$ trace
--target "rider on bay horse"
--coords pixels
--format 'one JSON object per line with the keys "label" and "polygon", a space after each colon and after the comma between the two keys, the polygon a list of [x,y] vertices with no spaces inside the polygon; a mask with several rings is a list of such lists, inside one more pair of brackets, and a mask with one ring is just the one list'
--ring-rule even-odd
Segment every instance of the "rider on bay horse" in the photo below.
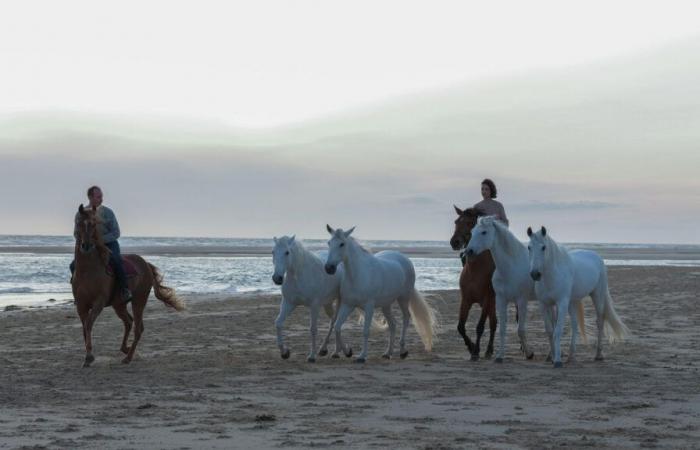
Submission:
{"label": "rider on bay horse", "polygon": [[[128,287],[127,279],[122,260],[118,240],[120,236],[120,229],[114,212],[109,208],[103,205],[103,194],[101,188],[97,186],[93,186],[88,189],[87,194],[89,202],[89,208],[95,210],[100,220],[97,228],[104,244],[110,251],[110,260],[116,279],[117,286],[121,295],[122,301],[127,302],[132,299],[132,295]],[[77,224],[79,217],[79,212],[75,219],[74,236],[77,240],[78,236]],[[73,261],[70,268],[72,274],[75,269],[75,261]]]}

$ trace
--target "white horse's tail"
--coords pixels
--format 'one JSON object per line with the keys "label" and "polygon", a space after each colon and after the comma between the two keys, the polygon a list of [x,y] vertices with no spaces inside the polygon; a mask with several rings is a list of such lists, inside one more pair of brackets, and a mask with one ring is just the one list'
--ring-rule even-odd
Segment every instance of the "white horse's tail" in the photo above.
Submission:
{"label": "white horse's tail", "polygon": [[[384,331],[388,329],[388,323],[384,317],[379,318],[375,312],[372,319],[371,330],[374,331]],[[360,327],[364,325],[364,312],[360,309],[356,309],[358,315],[357,319],[357,323]]]}
{"label": "white horse's tail", "polygon": [[584,308],[583,301],[578,301],[578,312],[577,317],[579,329],[584,344],[588,344],[588,335],[586,331],[585,320],[585,313]]}
{"label": "white horse's tail", "polygon": [[424,345],[426,351],[431,351],[432,347],[437,335],[438,325],[434,308],[430,306],[420,293],[414,288],[410,296],[409,303],[409,309],[413,323]]}
{"label": "white horse's tail", "polygon": [[605,292],[605,302],[604,319],[606,331],[610,344],[624,340],[629,334],[629,330],[619,317],[616,312],[613,305],[611,296],[607,287],[607,283],[606,281]]}

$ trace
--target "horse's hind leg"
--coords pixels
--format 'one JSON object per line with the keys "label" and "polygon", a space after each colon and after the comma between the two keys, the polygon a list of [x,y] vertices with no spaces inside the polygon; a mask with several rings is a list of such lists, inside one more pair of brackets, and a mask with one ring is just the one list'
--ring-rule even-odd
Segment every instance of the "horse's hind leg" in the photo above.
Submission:
{"label": "horse's hind leg", "polygon": [[398,303],[402,313],[402,328],[400,340],[400,357],[404,360],[408,355],[408,351],[406,348],[406,334],[408,327],[410,319],[409,302],[409,296],[399,298]]}
{"label": "horse's hind leg", "polygon": [[395,338],[396,328],[396,321],[392,313],[391,305],[382,308],[382,311],[387,321],[388,326],[389,330],[389,337],[388,346],[386,352],[382,356],[386,359],[390,359],[393,353],[394,342]]}
{"label": "horse's hind leg", "polygon": [[127,364],[133,359],[138,342],[139,342],[144,330],[143,319],[143,314],[147,297],[145,298],[132,299],[133,320],[134,334],[134,338],[132,343],[126,356],[123,358],[122,363]]}
{"label": "horse's hind leg", "polygon": [[128,354],[129,349],[127,346],[128,339],[133,323],[133,318],[128,312],[126,305],[122,302],[115,302],[113,308],[118,317],[121,319],[124,325],[124,334],[121,346],[121,350],[124,354]]}
{"label": "horse's hind leg", "polygon": [[480,343],[484,330],[485,326],[485,322],[488,315],[488,311],[486,308],[482,308],[480,318],[478,322],[476,330],[477,336],[475,345],[473,351],[471,355],[471,361],[478,361],[480,352]]}
{"label": "horse's hind leg", "polygon": [[458,332],[463,339],[467,347],[470,354],[473,355],[474,353],[474,346],[466,333],[465,325],[468,319],[468,315],[471,308],[473,302],[466,298],[466,294],[462,293],[462,297],[460,307],[459,316],[459,320],[457,328]]}
{"label": "horse's hind leg", "polygon": [[310,336],[311,340],[310,345],[310,352],[307,357],[307,361],[312,363],[316,361],[316,349],[317,327],[319,312],[319,306],[313,302],[310,307]]}
{"label": "horse's hind leg", "polygon": [[519,336],[523,352],[528,360],[533,359],[535,353],[530,350],[527,343],[526,329],[527,323],[527,298],[522,298],[517,302],[518,308],[517,307],[518,323],[518,336]]}
{"label": "horse's hind leg", "polygon": [[595,361],[601,361],[604,359],[602,352],[602,346],[604,335],[604,325],[605,303],[606,299],[605,295],[605,291],[601,291],[600,286],[590,294],[593,301],[596,312],[596,319],[598,332],[597,335],[596,352]]}
{"label": "horse's hind leg", "polygon": [[576,301],[571,301],[569,305],[569,311],[571,327],[571,334],[570,353],[566,363],[572,363],[576,361],[575,357],[575,353],[577,334],[578,331],[577,326],[577,319],[578,305]]}

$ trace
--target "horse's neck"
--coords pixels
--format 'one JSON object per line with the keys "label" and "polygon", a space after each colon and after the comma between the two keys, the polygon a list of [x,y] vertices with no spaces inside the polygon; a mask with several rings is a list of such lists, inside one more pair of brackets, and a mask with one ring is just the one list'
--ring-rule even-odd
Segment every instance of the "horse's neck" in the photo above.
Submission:
{"label": "horse's neck", "polygon": [[75,257],[76,266],[75,268],[76,272],[86,273],[100,270],[104,271],[105,266],[105,262],[103,261],[97,248],[87,253],[83,253],[76,248]]}
{"label": "horse's neck", "polygon": [[315,261],[314,255],[300,245],[295,248],[295,253],[294,260],[290,267],[287,270],[289,274],[295,279],[306,275],[314,265]]}
{"label": "horse's neck", "polygon": [[367,263],[368,259],[374,258],[372,257],[374,256],[364,251],[356,241],[350,239],[348,249],[343,260],[345,275],[349,280],[357,280],[361,273],[362,269],[368,267]]}
{"label": "horse's neck", "polygon": [[516,270],[517,266],[528,258],[524,255],[525,249],[522,245],[510,232],[505,229],[496,229],[495,237],[498,241],[496,245],[492,246],[491,251],[497,269],[504,275]]}
{"label": "horse's neck", "polygon": [[553,239],[549,238],[546,243],[546,244],[550,251],[545,257],[544,263],[547,268],[544,272],[545,283],[549,285],[550,278],[559,278],[559,271],[562,269],[568,269],[571,265],[571,260],[570,256],[565,248],[560,246]]}

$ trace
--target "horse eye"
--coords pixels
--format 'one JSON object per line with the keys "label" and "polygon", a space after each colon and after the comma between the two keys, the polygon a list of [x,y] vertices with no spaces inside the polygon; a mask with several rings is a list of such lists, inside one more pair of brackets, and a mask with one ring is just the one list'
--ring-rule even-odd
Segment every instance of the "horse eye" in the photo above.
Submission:
{"label": "horse eye", "polygon": [[546,248],[546,246],[542,246],[542,250],[543,252]]}
{"label": "horse eye", "polygon": [[286,250],[285,255],[289,255],[290,253],[291,252],[287,251]]}
{"label": "horse eye", "polygon": [[340,247],[344,247],[344,245],[346,244],[342,243],[338,246]]}
{"label": "horse eye", "polygon": [[531,246],[528,245],[528,250],[531,250]]}
{"label": "horse eye", "polygon": [[485,231],[486,230],[482,231],[482,233],[480,234],[485,235],[488,233]]}

